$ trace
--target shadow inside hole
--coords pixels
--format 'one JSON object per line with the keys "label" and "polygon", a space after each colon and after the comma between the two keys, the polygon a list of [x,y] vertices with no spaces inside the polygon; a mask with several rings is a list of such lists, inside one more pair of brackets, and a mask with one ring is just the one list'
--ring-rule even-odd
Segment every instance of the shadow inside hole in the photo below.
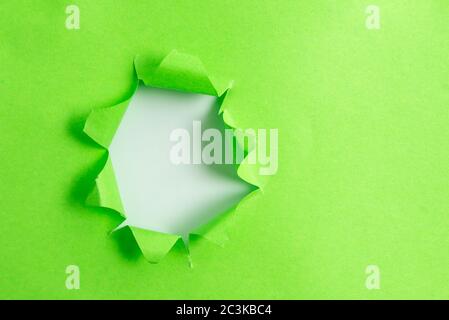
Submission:
{"label": "shadow inside hole", "polygon": [[[129,225],[155,231],[180,235],[186,240],[190,232],[213,219],[218,215],[233,207],[256,188],[242,180],[237,173],[238,164],[183,164],[175,165],[169,161],[170,148],[173,144],[169,139],[170,133],[179,128],[188,130],[193,136],[193,121],[201,121],[201,134],[207,129],[217,129],[221,134],[222,159],[224,159],[224,141],[226,126],[221,115],[218,114],[220,101],[216,97],[151,88],[140,85],[127,110],[110,147],[111,158]],[[201,141],[203,148],[209,141]]]}

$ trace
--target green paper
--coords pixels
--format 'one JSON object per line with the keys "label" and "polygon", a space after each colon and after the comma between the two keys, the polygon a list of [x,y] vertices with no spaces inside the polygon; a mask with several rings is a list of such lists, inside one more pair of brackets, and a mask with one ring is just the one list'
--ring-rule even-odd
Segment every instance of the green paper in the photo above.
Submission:
{"label": "green paper", "polygon": [[133,227],[129,227],[131,230],[143,254],[147,260],[152,263],[158,263],[167,253],[175,244],[180,238],[179,236],[161,233],[148,230],[144,230],[139,228]]}
{"label": "green paper", "polygon": [[[1,229],[0,298],[111,299],[202,299],[392,299],[449,298],[449,124],[449,8],[447,0],[260,1],[97,1],[77,0],[69,2],[41,1],[33,3],[19,1],[3,1],[0,28],[0,190],[2,225]],[[192,239],[189,251],[195,268],[186,268],[186,252],[179,240],[159,264],[149,264],[141,253],[129,228],[109,234],[124,218],[106,213],[104,209],[84,205],[106,160],[106,152],[83,133],[84,122],[93,108],[107,107],[128,99],[136,86],[133,60],[137,53],[162,52],[161,59],[173,49],[199,58],[207,72],[234,83],[223,101],[226,119],[232,119],[242,128],[279,128],[279,171],[264,188],[241,203],[236,210],[226,245],[222,248],[209,241]],[[373,3],[381,8],[381,30],[366,30],[366,7]],[[80,7],[80,30],[65,29],[65,7],[71,3]],[[382,285],[378,291],[365,288],[366,266],[379,265]],[[80,290],[68,290],[65,285],[67,265],[80,267]]]}
{"label": "green paper", "polygon": [[110,158],[108,158],[107,162],[95,181],[95,185],[93,189],[89,195],[86,200],[87,205],[104,207],[112,209],[124,216],[124,211],[116,181],[112,165]]}
{"label": "green paper", "polygon": [[138,55],[135,59],[135,68],[139,79],[144,81],[145,85],[159,88],[170,89],[194,93],[198,93],[216,96],[220,96],[228,89],[224,87],[221,88],[214,85],[211,79],[200,60],[196,57],[188,54],[178,52],[173,50],[161,59],[151,55],[142,56]]}
{"label": "green paper", "polygon": [[84,132],[100,145],[106,148],[109,146],[124,114],[126,110],[131,99],[131,98],[112,106],[107,108],[94,109],[90,114],[86,121],[84,128]]}
{"label": "green paper", "polygon": [[219,215],[211,221],[204,225],[191,232],[190,234],[200,236],[218,245],[223,246],[228,239],[227,229],[225,228],[229,225],[229,220],[234,212],[235,212],[236,206],[231,208],[226,212]]}
{"label": "green paper", "polygon": [[[153,52],[151,56],[138,55],[134,60],[137,79],[143,80],[146,85],[167,89],[172,89],[187,92],[217,95],[221,104],[225,100],[227,89],[220,89],[215,87],[210,80],[211,78],[198,58],[190,55],[173,50],[162,59],[158,59]],[[100,145],[107,149],[111,143],[123,116],[133,96],[111,107],[96,109],[91,112],[85,123],[84,132]],[[122,203],[111,160],[109,156],[105,165],[95,181],[95,186],[87,198],[86,204],[112,209],[120,213],[123,217],[127,216]],[[170,250],[181,235],[165,234],[152,230],[130,227],[137,243],[145,258],[152,263],[158,263]],[[218,217],[194,230],[192,234],[201,236],[222,246],[227,238],[225,226],[229,216],[235,211],[235,206],[226,212],[219,213]],[[260,188],[266,184],[268,177],[259,175],[259,164],[248,164],[248,158],[244,158],[237,170],[237,174],[245,181]],[[223,119],[227,119],[225,107],[220,107],[219,113],[223,113]],[[255,151],[256,146],[251,146],[248,156]],[[236,121],[232,121],[232,125],[236,125]],[[229,128],[231,123],[225,123]],[[241,143],[244,149],[246,144]],[[120,229],[121,225],[114,230]]]}

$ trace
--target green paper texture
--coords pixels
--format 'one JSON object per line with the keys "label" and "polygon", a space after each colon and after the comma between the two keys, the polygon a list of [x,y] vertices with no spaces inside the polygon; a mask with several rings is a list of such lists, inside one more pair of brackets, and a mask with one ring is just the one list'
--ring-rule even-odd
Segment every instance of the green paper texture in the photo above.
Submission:
{"label": "green paper texture", "polygon": [[[0,38],[0,230],[0,299],[447,299],[449,295],[449,8],[448,0],[324,0],[132,1],[128,0],[18,1],[1,1]],[[108,161],[107,148],[137,84],[135,68],[144,70],[141,80],[150,85],[222,96],[223,120],[232,127],[279,129],[278,172],[246,198],[231,212],[190,238],[188,255],[182,241],[126,227],[111,233],[125,218],[110,211],[123,212]],[[66,6],[78,5],[80,13],[80,29],[66,29]],[[366,268],[373,264],[380,268],[380,290],[366,288]],[[80,267],[80,289],[70,291],[65,284],[69,264]],[[367,6],[380,6],[380,30],[366,29]],[[239,174],[252,184],[257,179],[248,172]]]}
{"label": "green paper texture", "polygon": [[[231,87],[216,88],[200,60],[196,57],[173,50],[162,58],[158,59],[156,54],[147,56],[139,55],[133,60],[138,79],[143,81],[147,86],[193,93],[199,93],[217,96],[221,103],[219,112],[223,115],[224,120],[229,118],[225,102],[225,94]],[[132,97],[111,107],[93,110],[87,119],[84,128],[84,132],[100,145],[107,149],[112,141],[116,131]],[[96,179],[95,186],[85,203],[115,210],[126,218],[126,213],[122,204],[111,162],[109,156],[106,164]],[[152,263],[157,263],[169,252],[180,236],[131,227],[135,239],[145,258]],[[228,211],[220,214],[211,221],[201,226],[196,230],[192,230],[192,234],[197,235],[216,243],[222,246],[227,238],[224,226],[227,222],[228,217],[231,217],[237,206],[235,206]],[[267,182],[267,178],[259,175],[257,164],[249,164],[246,156],[238,167],[237,174],[243,180],[259,188],[263,187]],[[255,152],[256,146],[251,146],[249,153]],[[232,126],[237,127],[237,122],[232,121]],[[224,123],[231,128],[231,123]]]}

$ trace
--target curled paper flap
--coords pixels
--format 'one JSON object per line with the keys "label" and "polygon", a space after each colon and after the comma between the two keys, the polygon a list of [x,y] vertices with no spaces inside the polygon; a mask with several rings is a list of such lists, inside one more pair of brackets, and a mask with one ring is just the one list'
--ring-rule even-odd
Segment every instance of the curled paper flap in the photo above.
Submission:
{"label": "curled paper flap", "polygon": [[109,147],[111,143],[115,133],[119,126],[125,112],[131,100],[131,96],[130,98],[122,102],[110,107],[104,108],[94,109],[89,115],[86,121],[84,128],[84,132],[96,142],[105,148]]}
{"label": "curled paper flap", "polygon": [[86,200],[86,204],[94,206],[98,206],[112,209],[116,211],[125,217],[122,203],[116,180],[111,161],[109,157],[104,167],[97,177],[95,181],[95,185],[93,189]]}
{"label": "curled paper flap", "polygon": [[152,263],[158,263],[171,249],[180,238],[180,236],[158,232],[139,228],[135,227],[129,227],[133,234],[140,249],[146,260]]}
{"label": "curled paper flap", "polygon": [[148,86],[159,88],[176,90],[185,92],[206,94],[219,97],[230,87],[222,84],[208,75],[205,68],[200,60],[196,57],[173,50],[168,54],[162,58],[157,55],[144,56],[138,55],[134,61],[136,72],[139,80],[141,80]]}
{"label": "curled paper flap", "polygon": [[[134,61],[137,78],[143,81],[145,85],[159,88],[176,90],[185,92],[206,94],[218,97],[220,109],[217,113],[222,114],[224,123],[232,129],[238,128],[238,123],[232,118],[226,103],[226,97],[232,85],[232,81],[225,85],[209,75],[200,60],[196,57],[173,50],[165,56],[155,54],[146,56],[138,55]],[[85,123],[84,132],[105,149],[109,147],[117,130],[134,93],[131,97],[113,106],[92,110]],[[126,219],[126,214],[121,200],[110,157],[98,176],[94,188],[88,197],[86,203],[91,205],[109,208],[118,212]],[[128,226],[125,220],[116,230],[126,226],[130,228],[136,240],[139,247],[147,261],[157,263],[166,255],[181,237],[177,235],[169,234]],[[192,235],[196,235],[222,246],[228,238],[226,231],[226,226],[238,206],[238,204],[190,233]],[[259,188],[265,187],[267,176],[258,175],[258,165],[249,164],[246,157],[238,167],[237,174],[243,180]],[[254,148],[247,151],[247,153],[255,152]]]}

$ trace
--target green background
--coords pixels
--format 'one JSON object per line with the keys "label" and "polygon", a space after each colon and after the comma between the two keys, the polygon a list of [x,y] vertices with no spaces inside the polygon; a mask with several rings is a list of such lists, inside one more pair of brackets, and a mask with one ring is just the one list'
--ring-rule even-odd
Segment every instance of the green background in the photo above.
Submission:
{"label": "green background", "polygon": [[[440,298],[449,298],[449,5],[446,0],[294,1],[10,1],[1,1],[0,38],[0,298]],[[246,127],[279,128],[279,170],[263,193],[242,203],[225,249],[200,239],[192,244],[192,270],[181,247],[174,248],[160,264],[151,265],[142,257],[130,233],[124,231],[108,235],[121,219],[106,209],[84,207],[83,202],[105,160],[105,152],[81,132],[90,109],[115,104],[130,94],[133,82],[133,57],[139,53],[175,50],[198,56],[211,74],[235,80],[230,111]],[[81,290],[65,289],[65,267],[71,263],[81,267]],[[370,3],[381,6],[381,30],[367,30],[365,9]],[[380,266],[381,290],[366,290],[365,267],[371,264]],[[76,3],[80,10],[80,30],[65,29],[65,6]]]}

